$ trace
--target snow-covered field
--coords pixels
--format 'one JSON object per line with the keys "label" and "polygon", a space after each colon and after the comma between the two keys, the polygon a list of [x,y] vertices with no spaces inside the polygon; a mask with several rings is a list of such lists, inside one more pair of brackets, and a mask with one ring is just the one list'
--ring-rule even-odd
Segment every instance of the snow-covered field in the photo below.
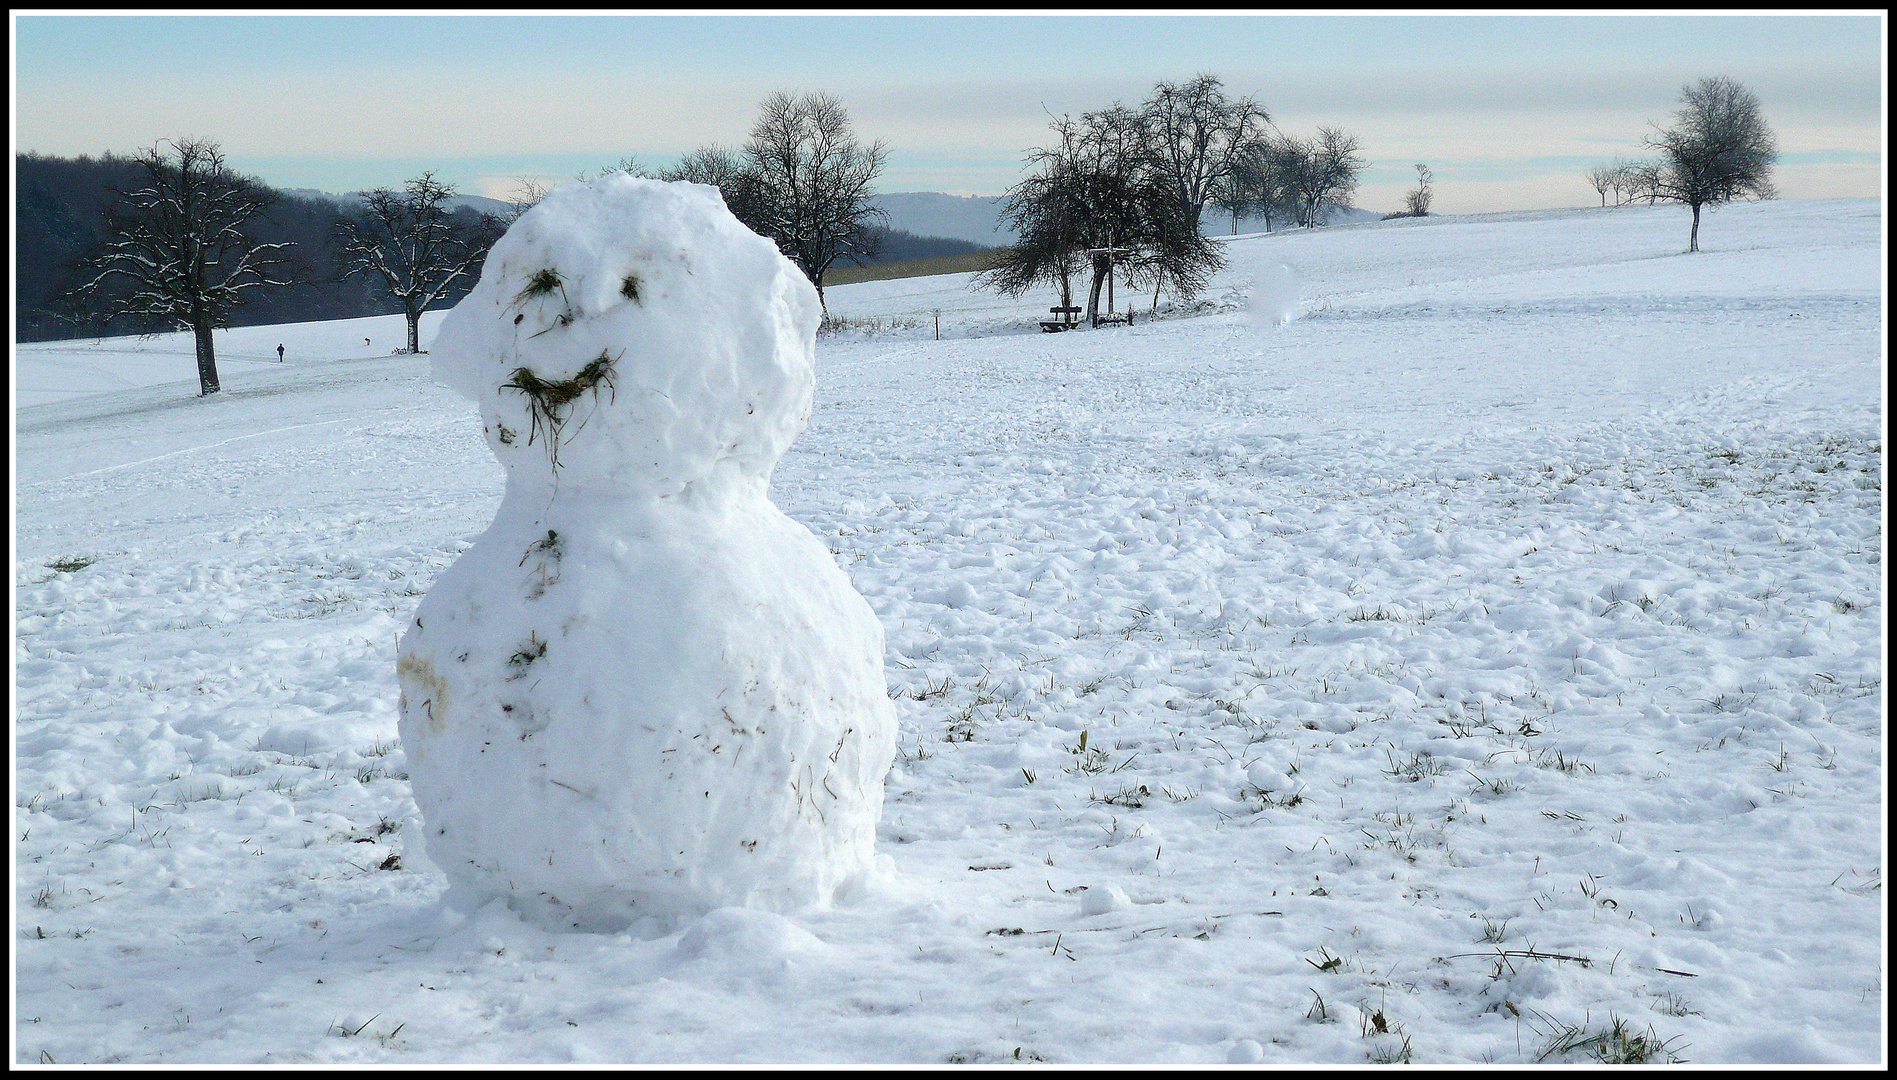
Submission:
{"label": "snow-covered field", "polygon": [[[1197,308],[1094,331],[1034,333],[1051,295],[1004,301],[949,276],[830,288],[832,311],[882,328],[821,338],[815,416],[775,474],[773,499],[825,541],[881,620],[901,736],[878,839],[895,872],[880,892],[839,908],[782,915],[733,908],[647,933],[549,935],[495,907],[457,914],[425,859],[396,730],[395,643],[421,595],[495,515],[502,483],[471,404],[428,380],[425,360],[393,355],[400,318],[219,331],[224,394],[200,401],[185,336],[15,348],[15,1033],[17,1062],[1518,1062],[1522,1061],[1873,1062],[1884,1060],[1883,305],[1880,203],[1858,200],[1734,205],[1711,214],[1690,257],[1680,208],[1629,208],[1396,221],[1233,241],[1233,264]],[[1302,282],[1301,318],[1277,327],[1245,314],[1250,279],[1283,264]]]}

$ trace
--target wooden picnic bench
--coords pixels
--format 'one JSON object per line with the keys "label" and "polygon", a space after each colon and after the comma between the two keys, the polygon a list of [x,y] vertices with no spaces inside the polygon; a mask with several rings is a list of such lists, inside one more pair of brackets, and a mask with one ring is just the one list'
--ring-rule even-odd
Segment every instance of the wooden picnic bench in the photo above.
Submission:
{"label": "wooden picnic bench", "polygon": [[1129,326],[1133,326],[1133,310],[1129,309],[1121,313],[1096,313],[1093,324],[1096,328],[1102,324],[1113,323],[1124,323]]}
{"label": "wooden picnic bench", "polygon": [[1079,325],[1077,317],[1083,308],[1076,306],[1056,306],[1049,309],[1050,313],[1060,316],[1058,320],[1042,320],[1040,325],[1043,332],[1058,332],[1074,328]]}

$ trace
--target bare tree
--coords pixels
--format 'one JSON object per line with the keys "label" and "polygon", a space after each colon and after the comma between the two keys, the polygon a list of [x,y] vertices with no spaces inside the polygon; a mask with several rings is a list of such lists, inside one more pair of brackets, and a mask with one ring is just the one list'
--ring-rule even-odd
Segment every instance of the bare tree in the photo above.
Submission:
{"label": "bare tree", "polygon": [[1617,156],[1609,168],[1609,188],[1614,192],[1615,206],[1634,201],[1636,175],[1634,166]]}
{"label": "bare tree", "polygon": [[427,307],[441,298],[455,281],[476,268],[503,231],[502,223],[491,215],[467,211],[456,213],[450,202],[456,192],[453,185],[437,181],[431,171],[406,183],[401,193],[385,187],[368,192],[361,210],[338,224],[337,237],[344,266],[343,276],[367,275],[402,305],[407,322],[407,352],[419,353],[419,318]]}
{"label": "bare tree", "polygon": [[1150,170],[1195,231],[1205,205],[1215,200],[1247,156],[1248,149],[1270,121],[1266,110],[1251,97],[1228,99],[1218,76],[1203,72],[1181,86],[1161,81],[1139,111]]}
{"label": "bare tree", "polygon": [[1231,234],[1237,235],[1239,220],[1243,217],[1255,216],[1253,192],[1247,190],[1242,179],[1242,169],[1235,169],[1232,175],[1217,187],[1211,200],[1212,205],[1229,215],[1231,220]]}
{"label": "bare tree", "polygon": [[1361,156],[1358,138],[1336,128],[1320,127],[1316,137],[1307,141],[1287,137],[1284,141],[1288,164],[1289,182],[1295,201],[1299,223],[1306,228],[1321,224],[1331,210],[1348,208],[1358,185],[1358,175],[1368,164]]}
{"label": "bare tree", "polygon": [[1058,283],[1063,307],[1072,306],[1072,277],[1092,268],[1087,317],[1090,322],[1097,314],[1100,289],[1112,267],[1116,250],[1127,247],[1138,224],[1138,211],[1133,207],[1140,144],[1135,113],[1119,105],[1111,109],[1083,115],[1079,122],[1065,116],[1052,123],[1058,142],[1029,152],[1028,163],[1034,170],[1009,192],[1001,217],[1018,232],[1018,243],[998,254],[976,283],[1010,295],[1019,295],[1036,282]]}
{"label": "bare tree", "polygon": [[1234,216],[1233,228],[1236,233],[1238,216],[1255,216],[1263,219],[1269,233],[1273,217],[1296,218],[1296,198],[1292,186],[1293,171],[1296,166],[1296,149],[1289,141],[1261,136],[1248,142],[1239,160],[1218,193],[1217,204]]}
{"label": "bare tree", "polygon": [[1660,198],[1658,191],[1662,166],[1658,161],[1638,160],[1625,164],[1620,179],[1628,203],[1644,201],[1650,205]]}
{"label": "bare tree", "polygon": [[1158,177],[1144,168],[1150,162],[1142,115],[1116,102],[1109,108],[1084,114],[1077,126],[1064,119],[1054,126],[1062,138],[1060,153],[1074,163],[1065,176],[1082,200],[1085,249],[1091,272],[1085,316],[1091,323],[1099,317],[1102,286],[1108,287],[1108,309],[1113,307],[1111,284],[1115,267],[1125,264],[1138,244],[1158,240],[1146,227],[1158,217],[1152,202],[1164,201],[1172,194]]}
{"label": "bare tree", "polygon": [[988,266],[973,278],[974,285],[1015,297],[1040,282],[1057,287],[1061,307],[1072,307],[1073,278],[1086,266],[1082,252],[1086,249],[1084,206],[1065,175],[1064,162],[1045,163],[1041,171],[1029,176],[1012,188],[1002,206],[1001,222],[1018,234],[1015,244],[996,251]]}
{"label": "bare tree", "polygon": [[722,187],[744,176],[745,163],[738,151],[713,143],[697,148],[681,157],[673,167],[660,172],[659,178],[668,181],[682,181]]}
{"label": "bare tree", "polygon": [[276,199],[275,193],[255,179],[230,170],[218,143],[207,138],[182,137],[141,151],[132,159],[143,174],[141,185],[128,192],[113,190],[118,200],[105,208],[105,232],[101,246],[82,261],[83,273],[72,293],[74,303],[104,307],[109,318],[127,315],[160,317],[194,333],[201,397],[219,392],[212,329],[229,325],[229,313],[248,298],[248,290],[290,284],[276,255],[293,244],[257,242],[247,229]]}
{"label": "bare tree", "polygon": [[1058,143],[1031,151],[1028,161],[1034,170],[1010,191],[1002,215],[1021,237],[1015,246],[999,254],[978,280],[979,284],[1015,296],[1039,281],[1059,286],[1063,306],[1072,306],[1072,278],[1076,273],[1091,272],[1086,309],[1089,323],[1098,316],[1102,287],[1110,289],[1116,267],[1132,283],[1172,283],[1177,293],[1188,298],[1202,288],[1221,260],[1215,246],[1198,234],[1165,177],[1152,169],[1139,113],[1118,104],[1108,109],[1053,121]]}
{"label": "bare tree", "polygon": [[716,144],[707,144],[686,154],[672,168],[659,172],[659,179],[704,184],[717,188],[727,207],[738,220],[761,235],[768,234],[770,216],[761,177],[738,151]]}
{"label": "bare tree", "polygon": [[1735,79],[1717,75],[1682,88],[1675,127],[1657,129],[1644,142],[1660,156],[1636,171],[1641,195],[1651,201],[1679,202],[1691,207],[1693,217],[1689,251],[1696,251],[1702,205],[1715,205],[1740,198],[1773,198],[1777,194],[1769,178],[1777,156],[1775,135],[1765,122],[1758,98]]}
{"label": "bare tree", "polygon": [[523,176],[516,179],[506,218],[507,225],[517,220],[527,211],[537,205],[547,197],[551,189],[539,179],[534,177]]}
{"label": "bare tree", "polygon": [[1608,206],[1607,193],[1613,191],[1615,207],[1639,198],[1636,182],[1641,163],[1629,163],[1617,157],[1612,163],[1594,166],[1584,174],[1587,182],[1599,193],[1602,207]]}
{"label": "bare tree", "polygon": [[824,275],[842,257],[860,263],[875,254],[879,240],[875,224],[886,216],[871,204],[871,185],[887,160],[887,146],[881,139],[866,145],[857,140],[846,112],[834,96],[818,92],[797,98],[779,90],[766,98],[743,151],[748,170],[757,177],[762,204],[762,229],[809,277],[823,305]]}
{"label": "bare tree", "polygon": [[1414,166],[1418,174],[1418,187],[1405,195],[1406,212],[1411,216],[1427,216],[1433,199],[1433,173],[1425,163],[1418,163]]}
{"label": "bare tree", "polygon": [[597,169],[590,176],[584,169],[574,178],[582,182],[606,176],[620,174],[643,178],[655,178],[655,174],[641,163],[632,154],[623,157],[615,164]]}
{"label": "bare tree", "polygon": [[[1610,165],[1596,165],[1592,169],[1588,169],[1588,185],[1601,195],[1601,205],[1607,205],[1607,191],[1614,186],[1614,167]],[[1614,199],[1614,203],[1618,204],[1618,199]]]}

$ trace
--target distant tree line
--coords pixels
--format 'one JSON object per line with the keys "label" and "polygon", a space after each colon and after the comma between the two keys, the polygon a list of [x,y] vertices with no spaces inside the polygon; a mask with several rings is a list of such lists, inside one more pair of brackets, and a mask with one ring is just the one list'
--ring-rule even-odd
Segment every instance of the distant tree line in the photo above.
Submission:
{"label": "distant tree line", "polygon": [[[72,293],[88,261],[100,252],[113,217],[123,218],[130,209],[128,194],[152,186],[152,176],[141,161],[150,151],[65,158],[29,153],[16,154],[16,338],[28,341],[115,334],[168,332],[180,328],[176,319],[164,314],[116,310],[106,301],[122,283],[109,283],[89,301]],[[332,200],[285,194],[253,181],[267,204],[247,224],[247,233],[261,245],[291,244],[279,250],[297,284],[288,288],[252,289],[241,308],[230,311],[231,326],[336,319],[394,313],[400,306],[378,293],[367,279],[342,279],[339,254],[329,242],[346,209]]]}
{"label": "distant tree line", "polygon": [[1598,191],[1604,208],[1611,190],[1615,204],[1673,202],[1688,206],[1693,214],[1688,251],[1697,251],[1702,207],[1743,199],[1769,199],[1777,196],[1770,175],[1777,159],[1776,136],[1765,120],[1759,99],[1738,81],[1726,76],[1703,78],[1682,88],[1672,127],[1656,125],[1643,143],[1655,156],[1630,162],[1616,159],[1613,163],[1594,167],[1585,174],[1588,183]]}
{"label": "distant tree line", "polygon": [[1222,207],[1235,216],[1262,217],[1269,232],[1274,218],[1302,228],[1320,227],[1333,212],[1352,207],[1361,172],[1369,165],[1361,155],[1360,140],[1354,135],[1334,127],[1320,127],[1312,138],[1299,138],[1287,135],[1258,140],[1240,160],[1233,180],[1220,194]]}
{"label": "distant tree line", "polygon": [[1228,97],[1218,76],[1204,72],[1181,84],[1160,82],[1136,108],[1122,105],[1053,120],[1051,144],[1028,152],[1028,174],[1007,193],[1001,218],[1020,238],[1013,247],[1002,250],[976,283],[1015,296],[1038,284],[1056,288],[1063,308],[1073,308],[1076,283],[1085,279],[1087,321],[1098,323],[1103,285],[1111,312],[1114,279],[1158,293],[1166,285],[1185,300],[1202,290],[1223,261],[1219,246],[1201,235],[1200,220],[1207,204],[1238,216],[1253,216],[1311,227],[1322,223],[1332,211],[1349,207],[1365,163],[1356,136],[1328,126],[1306,140],[1275,131],[1266,108],[1252,97]]}
{"label": "distant tree line", "polygon": [[[202,394],[219,391],[212,332],[217,327],[340,319],[401,312],[407,321],[406,352],[420,352],[419,321],[423,311],[450,307],[470,291],[485,255],[510,222],[545,194],[545,187],[529,183],[506,214],[483,213],[458,203],[455,187],[428,171],[397,188],[381,188],[337,200],[289,195],[232,169],[213,139],[185,138],[161,142],[129,156],[67,159],[31,153],[16,154],[16,340],[191,330],[195,336]],[[711,145],[694,152],[660,177],[717,184],[739,220],[771,239],[811,277],[821,297],[824,274],[841,259],[862,263],[891,258],[922,258],[980,250],[979,245],[889,230],[868,199],[887,152],[882,143],[857,142],[840,104],[822,93],[796,98],[780,92],[768,99],[741,155]],[[649,175],[628,158],[617,169]]]}
{"label": "distant tree line", "polygon": [[353,205],[288,196],[230,167],[216,141],[198,137],[161,141],[129,157],[70,160],[19,154],[16,311],[22,339],[188,330],[194,334],[201,395],[219,392],[212,331],[222,327],[344,318],[403,311],[409,316],[408,350],[417,350],[416,322],[423,307],[456,302],[473,285],[470,271],[504,229],[495,216],[452,204],[454,189],[426,174],[396,192],[384,188],[361,195]]}

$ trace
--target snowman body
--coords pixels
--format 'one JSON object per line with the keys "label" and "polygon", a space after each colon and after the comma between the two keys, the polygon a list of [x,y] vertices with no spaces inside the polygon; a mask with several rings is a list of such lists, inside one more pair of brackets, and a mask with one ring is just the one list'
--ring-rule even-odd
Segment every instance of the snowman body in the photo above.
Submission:
{"label": "snowman body", "polygon": [[773,246],[732,219],[713,188],[616,177],[561,189],[521,218],[490,253],[479,284],[446,319],[432,349],[436,376],[478,402],[489,443],[509,475],[495,522],[428,591],[399,647],[400,729],[430,858],[471,903],[499,897],[547,924],[599,929],[730,905],[786,909],[827,902],[874,871],[873,839],[896,730],[882,669],[882,628],[821,543],[768,500],[769,472],[809,418],[817,305],[813,288]]}

